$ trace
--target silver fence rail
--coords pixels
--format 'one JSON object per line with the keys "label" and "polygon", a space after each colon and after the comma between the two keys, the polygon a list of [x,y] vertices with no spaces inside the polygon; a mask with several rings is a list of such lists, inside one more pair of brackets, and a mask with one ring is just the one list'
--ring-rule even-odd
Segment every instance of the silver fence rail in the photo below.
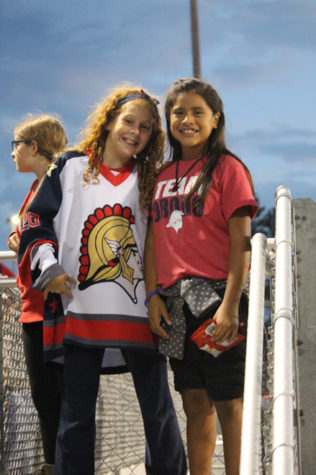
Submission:
{"label": "silver fence rail", "polygon": [[[16,261],[16,255],[17,254],[12,251],[0,251],[0,262],[9,262]],[[0,289],[2,288],[15,287],[16,285],[16,280],[15,278],[11,278],[4,276],[0,275]]]}
{"label": "silver fence rail", "polygon": [[291,195],[289,190],[283,186],[277,190],[276,199],[276,223],[275,246],[276,259],[275,272],[275,304],[273,321],[274,325],[274,366],[273,405],[273,436],[272,471],[273,475],[293,475],[295,468],[295,445],[293,416],[295,407],[293,349],[293,329],[294,325],[293,294],[293,260],[294,238],[292,228],[293,221],[292,216]]}
{"label": "silver fence rail", "polygon": [[[277,475],[290,475],[299,474],[299,436],[297,418],[296,369],[296,321],[295,316],[297,311],[296,296],[295,237],[290,189],[282,186],[276,190],[276,221],[275,238],[267,240],[263,234],[253,236],[250,287],[249,310],[243,420],[242,430],[241,464],[240,475],[268,474]],[[264,297],[268,278],[270,286],[271,320],[266,323],[264,317],[265,309]]]}
{"label": "silver fence rail", "polygon": [[265,269],[267,242],[266,237],[262,234],[257,233],[253,238],[252,243],[251,276],[250,280],[249,297],[249,312],[247,336],[247,355],[245,375],[244,400],[244,406],[242,426],[242,441],[240,473],[244,475],[252,475],[256,473],[255,469],[260,467],[261,463],[261,423],[262,385],[263,343],[265,293]]}

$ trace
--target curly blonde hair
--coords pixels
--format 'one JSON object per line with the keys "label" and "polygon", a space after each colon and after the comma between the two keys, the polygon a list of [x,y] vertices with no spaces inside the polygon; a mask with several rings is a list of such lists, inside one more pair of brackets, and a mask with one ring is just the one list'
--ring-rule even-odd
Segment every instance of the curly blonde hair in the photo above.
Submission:
{"label": "curly blonde hair", "polygon": [[164,155],[164,142],[165,136],[162,126],[161,118],[157,106],[157,102],[148,92],[136,87],[122,86],[113,90],[113,92],[98,104],[93,111],[87,118],[86,125],[79,135],[79,143],[75,145],[75,149],[84,153],[89,151],[88,167],[85,171],[83,176],[85,183],[99,183],[98,177],[101,163],[102,163],[106,142],[109,132],[106,127],[120,114],[120,100],[129,94],[140,93],[144,96],[132,100],[139,101],[143,101],[151,107],[153,116],[153,124],[151,136],[145,148],[137,155],[138,175],[138,184],[140,192],[140,203],[141,207],[146,208],[150,206],[155,182],[158,170],[162,166]]}

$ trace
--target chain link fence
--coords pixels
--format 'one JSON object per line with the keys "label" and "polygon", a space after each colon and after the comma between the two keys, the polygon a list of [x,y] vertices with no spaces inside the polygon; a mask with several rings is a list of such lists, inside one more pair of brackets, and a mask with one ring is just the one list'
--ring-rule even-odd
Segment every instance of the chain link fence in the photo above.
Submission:
{"label": "chain link fence", "polygon": [[[28,379],[25,366],[21,334],[21,326],[18,322],[20,315],[20,299],[18,290],[14,288],[1,289],[0,297],[1,313],[0,324],[1,366],[0,387],[2,403],[1,407],[0,448],[1,452],[0,473],[7,475],[18,475],[31,474],[43,464],[43,455],[37,414],[32,403]],[[131,376],[128,374],[103,376],[101,378],[97,407],[96,470],[96,475],[144,475],[144,448],[145,444],[142,420]],[[186,444],[186,437],[185,430],[186,422],[180,395],[173,390],[173,379],[171,371],[168,376],[172,393],[184,442]],[[221,435],[219,433],[213,464],[213,474],[220,475],[225,474]]]}
{"label": "chain link fence", "polygon": [[1,468],[0,473],[9,474],[26,474],[32,472],[27,468],[37,467],[42,463],[43,458],[37,414],[32,403],[27,375],[25,366],[21,335],[21,327],[18,321],[20,314],[20,302],[18,289],[10,288],[1,291],[1,351],[1,390],[2,394],[1,433]]}
{"label": "chain link fence", "polygon": [[[18,475],[31,474],[43,464],[43,456],[38,419],[31,398],[29,384],[25,366],[21,334],[21,327],[18,322],[20,315],[20,302],[19,293],[16,288],[2,289],[0,296],[1,312],[0,327],[1,363],[0,387],[1,403],[0,450],[1,455],[0,472],[6,475]],[[131,375],[127,374],[102,376],[97,404],[96,475],[144,475],[144,434],[142,420]],[[270,315],[273,315],[273,308],[269,309],[269,302],[265,319],[264,342],[264,355],[262,380],[261,471],[262,475],[271,475],[272,445],[273,374],[273,328]],[[225,475],[222,440],[219,427],[217,423],[218,434],[213,463],[213,475]],[[170,371],[169,382],[184,442],[186,444],[186,436],[185,432],[186,420],[182,407],[181,396],[173,390],[173,377]],[[271,278],[271,300],[273,303],[274,282]]]}

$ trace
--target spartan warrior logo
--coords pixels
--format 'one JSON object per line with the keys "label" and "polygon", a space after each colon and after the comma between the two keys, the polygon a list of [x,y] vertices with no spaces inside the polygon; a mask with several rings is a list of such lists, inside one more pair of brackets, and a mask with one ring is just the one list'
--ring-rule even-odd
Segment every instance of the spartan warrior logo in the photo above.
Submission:
{"label": "spartan warrior logo", "polygon": [[136,290],[139,281],[143,280],[143,276],[142,261],[130,225],[135,223],[135,219],[129,207],[123,207],[119,204],[116,204],[112,207],[107,205],[102,208],[96,209],[94,213],[90,215],[84,224],[84,228],[82,232],[81,247],[80,266],[78,279],[80,283],[79,290],[83,290],[92,285],[102,282],[113,282],[121,286],[125,292],[129,295],[133,302],[137,303]]}

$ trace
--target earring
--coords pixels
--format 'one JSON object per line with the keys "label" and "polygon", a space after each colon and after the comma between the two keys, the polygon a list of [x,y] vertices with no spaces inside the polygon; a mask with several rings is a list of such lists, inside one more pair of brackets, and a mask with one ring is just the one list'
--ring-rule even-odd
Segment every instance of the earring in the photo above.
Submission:
{"label": "earring", "polygon": [[148,163],[150,161],[150,157],[149,159],[148,155],[146,155],[145,159]]}
{"label": "earring", "polygon": [[133,157],[136,161],[138,157],[137,158],[137,154],[134,154]]}

